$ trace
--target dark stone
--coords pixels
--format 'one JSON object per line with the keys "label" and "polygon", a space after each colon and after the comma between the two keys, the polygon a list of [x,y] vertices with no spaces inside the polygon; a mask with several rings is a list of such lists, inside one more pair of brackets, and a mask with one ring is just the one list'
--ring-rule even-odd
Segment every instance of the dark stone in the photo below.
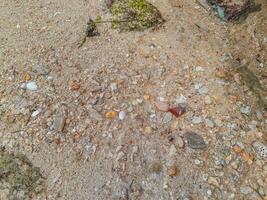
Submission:
{"label": "dark stone", "polygon": [[205,149],[207,146],[202,136],[198,135],[197,133],[191,132],[186,132],[185,135],[185,137],[188,143],[188,146],[193,149]]}

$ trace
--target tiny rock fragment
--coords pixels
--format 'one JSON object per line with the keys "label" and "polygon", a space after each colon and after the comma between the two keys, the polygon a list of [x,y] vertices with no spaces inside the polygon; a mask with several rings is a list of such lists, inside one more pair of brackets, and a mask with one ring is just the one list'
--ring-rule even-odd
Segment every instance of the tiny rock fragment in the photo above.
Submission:
{"label": "tiny rock fragment", "polygon": [[242,150],[240,146],[239,145],[235,145],[233,148],[233,150],[234,152],[239,154],[240,152],[241,154]]}
{"label": "tiny rock fragment", "polygon": [[61,113],[57,114],[54,120],[52,129],[59,132],[62,132],[64,128],[66,121],[66,120],[65,116]]}
{"label": "tiny rock fragment", "polygon": [[80,83],[76,82],[78,81],[73,81],[70,85],[70,90],[76,91],[80,89]]}
{"label": "tiny rock fragment", "polygon": [[202,122],[202,118],[197,116],[193,116],[192,120],[191,120],[193,124],[200,124]]}
{"label": "tiny rock fragment", "polygon": [[105,116],[106,116],[106,118],[112,119],[116,118],[118,114],[117,113],[116,111],[111,111],[107,112]]}
{"label": "tiny rock fragment", "polygon": [[148,101],[150,98],[150,96],[149,95],[145,95],[143,96],[144,100]]}
{"label": "tiny rock fragment", "polygon": [[26,73],[23,75],[23,81],[27,82],[27,81],[31,80],[31,78],[30,74]]}
{"label": "tiny rock fragment", "polygon": [[249,154],[246,152],[241,152],[241,154],[240,154],[243,159],[249,164],[252,164],[253,162],[253,157]]}
{"label": "tiny rock fragment", "polygon": [[165,102],[161,101],[155,101],[154,103],[158,110],[165,112],[167,112],[169,109],[169,104]]}
{"label": "tiny rock fragment", "polygon": [[176,140],[177,140],[178,147],[180,148],[184,148],[185,144],[185,143],[182,137],[178,136]]}
{"label": "tiny rock fragment", "polygon": [[188,146],[193,149],[205,149],[207,146],[203,138],[203,137],[196,133],[192,132],[186,132],[185,135],[185,137],[188,143]]}
{"label": "tiny rock fragment", "polygon": [[150,173],[160,173],[162,171],[162,167],[161,163],[153,163],[149,168]]}
{"label": "tiny rock fragment", "polygon": [[255,151],[258,158],[263,160],[267,161],[267,145],[264,144],[260,142],[257,141],[253,143],[253,147]]}
{"label": "tiny rock fragment", "polygon": [[33,91],[36,91],[38,88],[37,84],[35,83],[37,82],[31,81],[26,84],[26,89]]}
{"label": "tiny rock fragment", "polygon": [[120,120],[124,120],[126,116],[126,112],[124,111],[120,111],[119,114],[119,118]]}
{"label": "tiny rock fragment", "polygon": [[41,110],[42,109],[38,109],[34,111],[33,111],[31,115],[32,118],[34,118],[40,114]]}
{"label": "tiny rock fragment", "polygon": [[177,176],[177,171],[178,171],[176,166],[174,166],[170,167],[170,169],[168,171],[168,175],[172,177],[173,177]]}
{"label": "tiny rock fragment", "polygon": [[251,107],[249,106],[244,106],[240,108],[240,111],[241,113],[246,115],[250,115],[251,111]]}
{"label": "tiny rock fragment", "polygon": [[89,111],[89,113],[90,117],[98,121],[101,121],[102,119],[102,118],[101,114],[97,111],[95,109],[91,108]]}
{"label": "tiny rock fragment", "polygon": [[221,79],[227,79],[228,77],[227,71],[226,73],[224,70],[220,70],[215,73],[216,77],[220,78]]}
{"label": "tiny rock fragment", "polygon": [[91,19],[90,18],[87,24],[86,31],[85,30],[86,37],[93,37],[99,35],[98,30],[97,32],[97,27],[95,21],[94,21]]}
{"label": "tiny rock fragment", "polygon": [[170,108],[168,111],[174,115],[174,116],[178,118],[179,117],[183,115],[186,111],[187,110],[183,107],[179,106],[179,107]]}
{"label": "tiny rock fragment", "polygon": [[172,114],[170,113],[165,113],[163,119],[163,123],[169,123],[172,119]]}
{"label": "tiny rock fragment", "polygon": [[151,134],[153,131],[152,127],[147,126],[147,128],[146,126],[144,132],[147,134]]}

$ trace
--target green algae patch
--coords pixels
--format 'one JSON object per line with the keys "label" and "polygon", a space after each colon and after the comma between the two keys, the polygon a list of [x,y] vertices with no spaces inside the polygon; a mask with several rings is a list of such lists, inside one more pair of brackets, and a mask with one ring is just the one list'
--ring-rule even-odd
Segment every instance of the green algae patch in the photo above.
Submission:
{"label": "green algae patch", "polygon": [[113,17],[112,23],[112,27],[115,29],[119,29],[121,31],[142,31],[159,25],[164,21],[160,13],[157,8],[147,1],[145,0],[115,0],[112,4],[110,8],[110,11]]}
{"label": "green algae patch", "polygon": [[16,155],[6,152],[4,148],[0,148],[0,182],[5,183],[10,186],[9,187],[10,192],[22,190],[26,193],[36,192],[37,186],[39,186],[40,185],[42,181],[42,177],[39,168],[33,166],[30,162],[27,157],[21,154]]}

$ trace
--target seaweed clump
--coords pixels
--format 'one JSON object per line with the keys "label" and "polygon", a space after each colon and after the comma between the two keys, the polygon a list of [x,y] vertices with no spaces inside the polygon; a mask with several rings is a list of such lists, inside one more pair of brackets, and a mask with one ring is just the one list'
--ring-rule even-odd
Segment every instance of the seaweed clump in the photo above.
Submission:
{"label": "seaweed clump", "polygon": [[142,31],[156,26],[160,24],[164,21],[158,9],[153,5],[147,1],[145,0],[114,0],[109,8],[112,15],[113,15],[112,26],[113,28],[118,29],[121,31]]}
{"label": "seaweed clump", "polygon": [[16,155],[12,154],[6,152],[4,148],[0,148],[0,187],[3,183],[3,186],[8,185],[9,194],[10,198],[11,199],[15,198],[16,199],[15,197],[11,197],[12,196],[19,191],[23,191],[25,195],[32,193],[37,193],[38,189],[40,189],[41,188],[37,186],[40,186],[42,182],[42,176],[41,176],[39,168],[33,166],[30,162],[27,157],[21,154]]}

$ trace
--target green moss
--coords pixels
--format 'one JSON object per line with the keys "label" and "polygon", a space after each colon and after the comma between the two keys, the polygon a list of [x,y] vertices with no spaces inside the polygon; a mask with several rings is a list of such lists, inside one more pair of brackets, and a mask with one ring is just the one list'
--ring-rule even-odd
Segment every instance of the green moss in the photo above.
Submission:
{"label": "green moss", "polygon": [[2,181],[7,182],[10,186],[11,191],[18,190],[22,190],[26,192],[27,193],[32,192],[37,187],[40,182],[41,178],[41,174],[40,173],[39,168],[33,167],[31,163],[29,161],[26,156],[22,155],[16,155],[7,153],[3,148],[0,148],[0,181]]}
{"label": "green moss", "polygon": [[162,18],[160,13],[155,6],[145,0],[115,0],[110,8],[110,10],[113,16],[113,20],[112,27],[116,29],[120,29],[122,31],[142,31],[149,28],[154,27],[160,24],[164,21]]}

